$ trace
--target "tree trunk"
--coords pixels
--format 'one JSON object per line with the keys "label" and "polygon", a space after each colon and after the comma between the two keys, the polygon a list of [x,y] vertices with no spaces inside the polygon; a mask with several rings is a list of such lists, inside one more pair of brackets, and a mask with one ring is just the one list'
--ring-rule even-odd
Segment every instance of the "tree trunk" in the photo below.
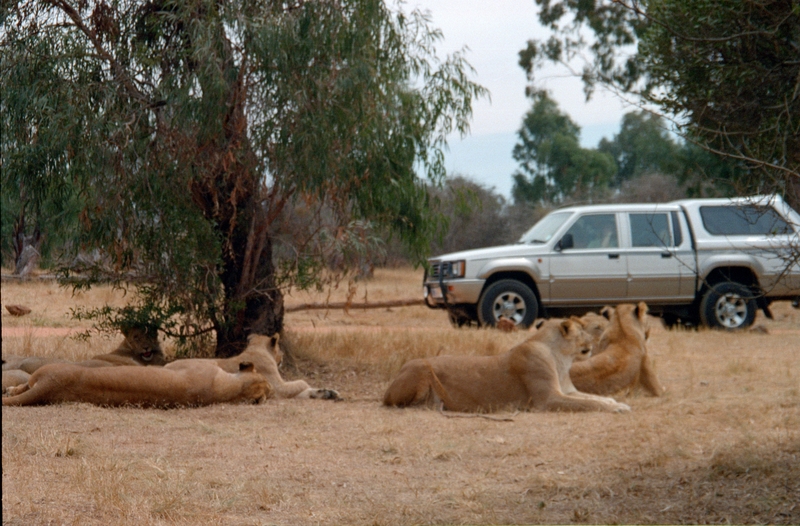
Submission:
{"label": "tree trunk", "polygon": [[270,335],[281,332],[283,328],[284,300],[282,292],[276,287],[273,260],[272,240],[269,235],[267,217],[260,204],[254,199],[248,206],[250,214],[240,214],[231,241],[232,250],[225,250],[223,256],[225,268],[221,276],[225,291],[225,319],[216,321],[217,336],[216,357],[228,357],[237,355],[245,349],[248,336],[252,333]]}
{"label": "tree trunk", "polygon": [[[38,228],[35,228],[33,234],[29,235],[25,233],[26,228],[25,211],[24,206],[14,224],[13,233],[13,246],[15,266],[13,274],[24,278],[30,275],[38,266],[40,259],[40,248],[42,240],[41,234]],[[24,192],[20,193],[24,196]]]}
{"label": "tree trunk", "polygon": [[31,236],[24,236],[23,247],[22,251],[16,259],[15,264],[15,269],[13,274],[22,277],[28,277],[34,270],[38,268],[38,264],[40,259],[40,254],[39,252],[32,242],[33,241]]}

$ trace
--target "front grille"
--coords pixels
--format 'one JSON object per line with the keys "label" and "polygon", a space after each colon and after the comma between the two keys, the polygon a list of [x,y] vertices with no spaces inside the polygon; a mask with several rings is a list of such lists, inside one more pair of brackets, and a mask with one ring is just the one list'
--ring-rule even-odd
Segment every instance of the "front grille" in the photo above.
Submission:
{"label": "front grille", "polygon": [[440,273],[440,268],[441,264],[439,263],[434,263],[431,265],[431,269],[430,274],[431,278],[436,279],[438,280]]}
{"label": "front grille", "polygon": [[430,277],[435,280],[438,280],[441,274],[445,279],[451,279],[459,276],[455,276],[452,270],[454,264],[458,264],[459,262],[442,261],[442,262],[432,263]]}

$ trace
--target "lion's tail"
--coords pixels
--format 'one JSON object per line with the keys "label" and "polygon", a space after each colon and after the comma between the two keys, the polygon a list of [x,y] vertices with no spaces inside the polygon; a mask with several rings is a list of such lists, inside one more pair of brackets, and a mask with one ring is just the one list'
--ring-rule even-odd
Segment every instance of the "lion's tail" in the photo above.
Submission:
{"label": "lion's tail", "polygon": [[455,405],[434,370],[432,364],[427,360],[423,360],[429,372],[430,378],[430,386],[443,405],[444,410],[445,409],[455,410]]}

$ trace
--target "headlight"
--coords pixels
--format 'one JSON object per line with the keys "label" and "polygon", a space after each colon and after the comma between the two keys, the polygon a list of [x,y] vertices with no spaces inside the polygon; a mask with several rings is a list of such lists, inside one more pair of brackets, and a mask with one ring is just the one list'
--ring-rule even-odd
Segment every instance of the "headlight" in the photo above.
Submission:
{"label": "headlight", "polygon": [[463,278],[465,274],[466,264],[464,260],[459,260],[461,261],[445,262],[442,263],[442,273],[444,277],[449,278]]}

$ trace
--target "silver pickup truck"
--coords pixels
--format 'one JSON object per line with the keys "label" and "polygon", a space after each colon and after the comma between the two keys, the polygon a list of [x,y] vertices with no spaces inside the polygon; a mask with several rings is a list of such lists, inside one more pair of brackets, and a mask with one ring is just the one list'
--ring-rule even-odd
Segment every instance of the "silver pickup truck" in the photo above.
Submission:
{"label": "silver pickup truck", "polygon": [[736,330],[751,325],[759,308],[769,317],[769,303],[775,300],[794,300],[800,298],[800,216],[777,195],[726,199],[689,199],[659,204],[623,204],[580,206],[558,209],[538,221],[516,244],[452,253],[429,259],[424,282],[424,297],[429,308],[446,308],[454,325],[495,325],[502,316],[525,328],[538,317],[578,314],[606,305],[643,301],[670,326],[678,323]]}

